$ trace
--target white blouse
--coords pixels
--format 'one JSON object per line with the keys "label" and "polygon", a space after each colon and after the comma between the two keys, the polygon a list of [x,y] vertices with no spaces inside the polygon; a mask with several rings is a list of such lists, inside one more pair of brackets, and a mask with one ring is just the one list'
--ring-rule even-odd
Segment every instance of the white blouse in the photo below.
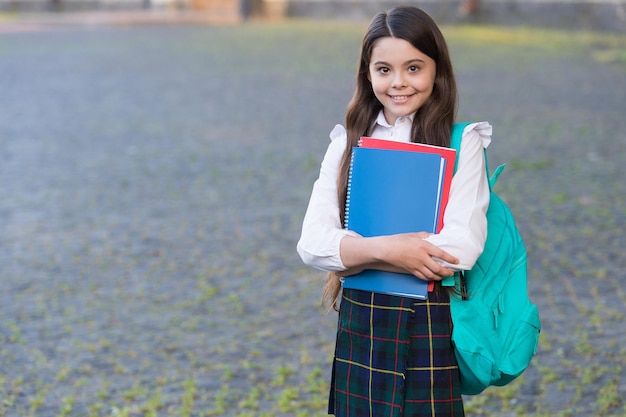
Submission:
{"label": "white blouse", "polygon": [[[444,216],[444,226],[440,233],[430,236],[426,240],[458,258],[460,263],[454,266],[440,260],[441,264],[453,270],[470,270],[483,250],[487,231],[486,211],[489,203],[489,189],[483,150],[488,146],[491,140],[492,126],[487,122],[469,124],[464,130],[457,170],[452,180],[448,204]],[[331,142],[322,162],[319,177],[314,183],[312,193],[304,219],[301,236],[297,245],[297,251],[306,265],[325,271],[341,271],[347,269],[340,258],[340,242],[343,237],[356,234],[343,228],[341,224],[336,184],[341,161],[347,140],[347,135],[344,127],[337,124],[330,134]],[[388,125],[381,111],[371,136],[377,138],[409,142],[412,120],[410,116],[398,118],[394,126]]]}

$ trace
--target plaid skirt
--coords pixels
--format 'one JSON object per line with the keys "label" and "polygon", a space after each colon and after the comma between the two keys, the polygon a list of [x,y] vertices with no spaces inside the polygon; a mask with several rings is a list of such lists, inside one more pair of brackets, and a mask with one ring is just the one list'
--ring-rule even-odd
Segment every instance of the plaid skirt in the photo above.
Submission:
{"label": "plaid skirt", "polygon": [[340,306],[337,338],[333,366],[329,405],[329,413],[339,417],[463,417],[464,411],[460,390],[458,369],[451,340],[452,327],[449,298],[446,291],[434,290],[426,301],[355,290],[344,289]]}

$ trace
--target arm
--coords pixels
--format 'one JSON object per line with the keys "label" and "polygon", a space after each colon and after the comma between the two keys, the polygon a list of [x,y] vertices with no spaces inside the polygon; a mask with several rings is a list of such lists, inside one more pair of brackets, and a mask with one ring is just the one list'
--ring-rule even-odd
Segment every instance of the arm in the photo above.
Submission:
{"label": "arm", "polygon": [[489,144],[491,139],[492,127],[486,122],[470,124],[465,128],[458,161],[457,170],[452,182],[448,204],[444,216],[444,226],[440,233],[429,237],[425,240],[459,258],[460,262],[456,265],[449,265],[444,260],[441,264],[455,270],[470,270],[483,251],[487,230],[487,224],[486,213],[489,203],[490,194],[484,158],[484,150]]}
{"label": "arm", "polygon": [[341,240],[340,251],[342,260],[348,269],[341,274],[345,276],[351,275],[366,269],[378,269],[394,272],[409,273],[425,280],[440,280],[453,274],[453,270],[438,263],[432,258],[438,258],[450,264],[458,264],[458,259],[425,240],[429,233],[419,232],[366,238],[347,236]]}
{"label": "arm", "polygon": [[423,233],[412,233],[368,238],[364,238],[355,233],[342,228],[339,216],[339,207],[336,182],[340,163],[346,144],[345,130],[341,127],[336,127],[331,134],[332,141],[328,148],[321,166],[319,178],[315,182],[303,224],[302,233],[297,246],[298,252],[305,264],[322,270],[339,272],[345,277],[369,268],[411,273],[423,279],[439,279],[452,274],[451,270],[440,265],[431,258],[438,257],[452,264],[457,263],[457,259],[423,239],[428,235]]}
{"label": "arm", "polygon": [[341,258],[339,249],[342,238],[356,233],[345,230],[342,226],[339,214],[339,205],[337,193],[337,179],[341,161],[346,144],[346,133],[344,127],[337,125],[330,134],[331,141],[321,164],[319,177],[315,182],[303,222],[301,235],[297,245],[297,250],[301,258],[306,265],[322,270],[338,272],[346,270]]}

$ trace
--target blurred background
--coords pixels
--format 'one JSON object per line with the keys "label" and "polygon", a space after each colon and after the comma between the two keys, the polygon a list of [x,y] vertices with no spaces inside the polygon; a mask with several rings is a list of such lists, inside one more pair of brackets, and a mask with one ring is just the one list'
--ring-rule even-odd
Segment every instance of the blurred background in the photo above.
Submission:
{"label": "blurred background", "polygon": [[[0,417],[171,416],[303,417],[325,415],[336,319],[319,306],[324,274],[304,267],[295,250],[306,205],[334,124],[341,123],[352,92],[361,38],[372,14],[396,3],[384,1],[165,1],[0,0]],[[508,163],[498,182],[498,191],[514,212],[528,249],[531,299],[538,305],[543,325],[539,349],[528,371],[511,385],[465,399],[468,416],[626,416],[626,375],[626,250],[626,39],[623,1],[481,0],[477,3],[442,1],[405,2],[423,7],[440,22],[451,51],[460,93],[458,120],[488,120],[495,128],[489,155],[491,166]]]}
{"label": "blurred background", "polygon": [[[400,2],[385,0],[177,0],[0,0],[0,12],[19,14],[49,12],[78,12],[99,11],[101,19],[104,12],[117,12],[117,20],[123,20],[121,11],[142,13],[131,13],[136,19],[152,21],[162,20],[167,16],[214,23],[234,22],[258,18],[293,18],[370,19],[377,11],[391,7]],[[403,2],[417,4],[437,20],[440,24],[462,22],[533,26],[622,32],[626,31],[626,1],[622,0],[424,0]],[[74,21],[89,21],[90,15],[84,13],[80,16],[73,16]]]}

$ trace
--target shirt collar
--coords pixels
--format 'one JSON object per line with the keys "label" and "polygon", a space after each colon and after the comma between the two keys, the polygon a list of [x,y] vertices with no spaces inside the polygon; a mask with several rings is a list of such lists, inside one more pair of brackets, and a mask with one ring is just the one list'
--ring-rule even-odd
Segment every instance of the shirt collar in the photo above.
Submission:
{"label": "shirt collar", "polygon": [[[375,123],[383,127],[390,128],[395,127],[388,123],[384,115],[384,111],[380,110]],[[411,124],[412,124],[414,116],[415,116],[415,112],[405,117],[404,118]],[[401,119],[401,118],[397,118],[396,125]]]}

